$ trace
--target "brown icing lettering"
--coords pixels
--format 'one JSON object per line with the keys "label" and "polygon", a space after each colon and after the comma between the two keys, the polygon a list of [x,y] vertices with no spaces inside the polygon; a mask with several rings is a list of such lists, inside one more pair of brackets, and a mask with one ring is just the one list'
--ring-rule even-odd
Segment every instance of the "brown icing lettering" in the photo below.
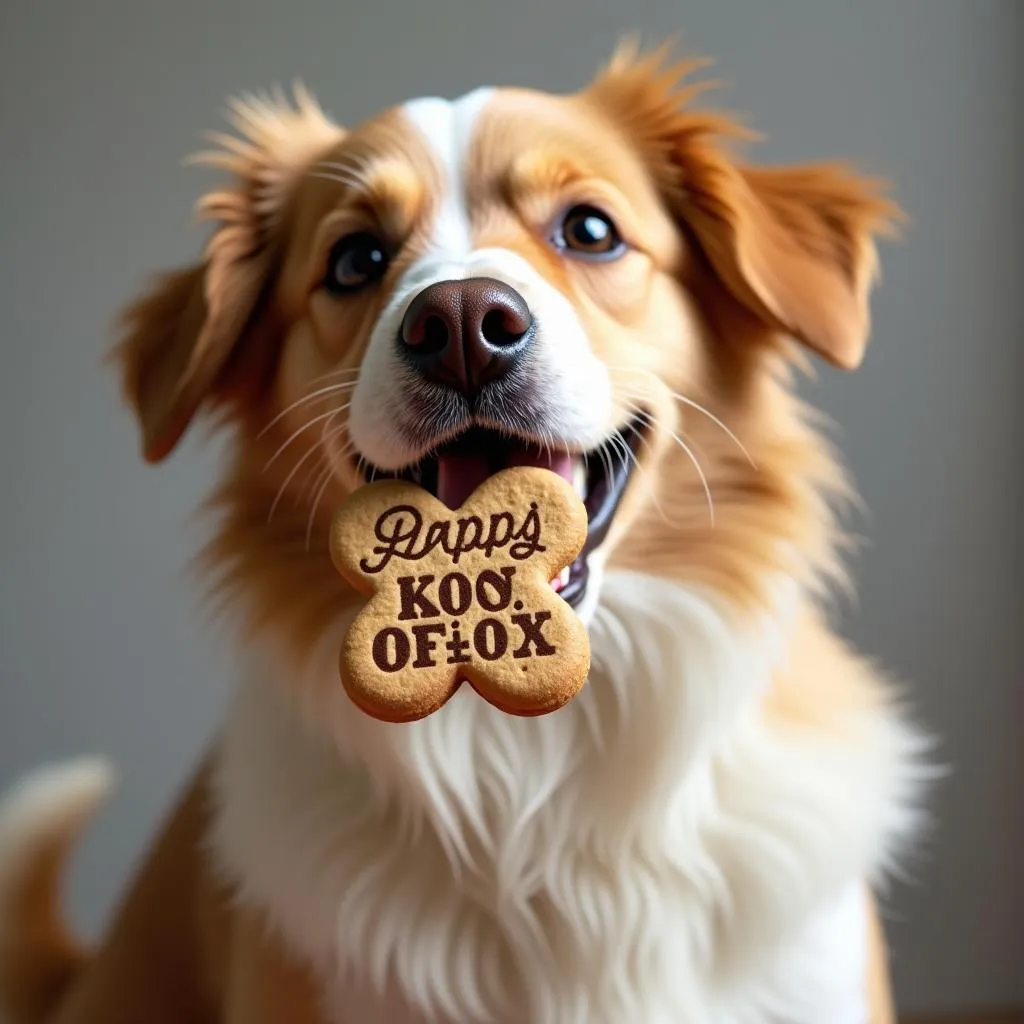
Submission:
{"label": "brown icing lettering", "polygon": [[590,662],[586,630],[550,583],[581,551],[587,536],[587,511],[568,481],[541,467],[514,467],[489,476],[457,509],[450,509],[421,488],[404,481],[381,481],[356,490],[336,515],[331,534],[331,551],[337,568],[368,601],[355,615],[342,644],[338,665],[345,688],[362,709],[388,722],[412,721],[438,710],[463,682],[493,704],[513,714],[540,715],[562,706],[583,686]]}
{"label": "brown icing lettering", "polygon": [[[470,663],[472,651],[483,661],[492,662],[502,659],[509,650],[509,633],[502,621],[493,617],[486,617],[477,622],[470,639],[465,639],[457,620],[450,623],[440,622],[419,623],[410,627],[413,640],[399,627],[384,627],[373,639],[373,660],[381,670],[388,673],[399,672],[407,666],[413,669],[430,669],[443,661],[450,665]],[[548,657],[557,654],[557,648],[543,636],[543,626],[551,617],[551,612],[542,611],[532,614],[513,615],[511,620],[522,632],[521,644],[512,653],[513,658]],[[442,647],[447,656],[440,652]]]}
{"label": "brown icing lettering", "polygon": [[543,636],[542,631],[544,623],[551,619],[551,613],[547,611],[540,611],[532,615],[527,613],[513,615],[510,620],[519,627],[523,634],[522,643],[513,653],[513,657],[518,659],[531,657],[531,644],[535,656],[548,656],[556,654],[556,648]]}
{"label": "brown icing lettering", "polygon": [[474,583],[466,574],[455,572],[447,573],[437,583],[435,575],[405,576],[396,578],[399,595],[399,612],[397,617],[401,621],[436,618],[443,613],[452,616],[462,615],[469,609],[475,599],[479,606],[489,612],[504,611],[512,601],[512,582],[516,572],[516,567],[506,566],[497,571],[486,569],[479,573]]}
{"label": "brown icing lettering", "polygon": [[473,639],[473,646],[479,656],[487,661],[494,661],[499,659],[505,654],[508,644],[507,632],[503,624],[495,618],[485,618],[480,621],[474,630]]}
{"label": "brown icing lettering", "polygon": [[397,672],[404,668],[410,655],[410,646],[408,638],[399,627],[388,627],[383,629],[375,636],[372,647],[372,653],[373,659],[378,668],[387,673]]}
{"label": "brown icing lettering", "polygon": [[512,598],[512,579],[515,574],[515,567],[503,567],[499,572],[489,569],[483,570],[477,578],[476,585],[476,595],[478,603],[486,610],[492,612],[497,612],[507,608]]}
{"label": "brown icing lettering", "polygon": [[466,652],[470,650],[471,645],[469,641],[462,638],[461,632],[456,621],[453,625],[451,639],[445,644],[445,648],[449,651],[448,664],[462,664],[469,663],[472,659]]}
{"label": "brown icing lettering", "polygon": [[541,522],[536,502],[532,502],[521,524],[517,526],[513,514],[506,511],[490,514],[485,527],[483,517],[470,515],[455,519],[438,519],[425,526],[422,514],[415,506],[404,504],[388,508],[378,518],[374,527],[374,536],[379,543],[372,548],[372,557],[361,559],[359,564],[362,571],[369,574],[381,573],[394,557],[417,562],[439,547],[450,556],[453,564],[457,564],[464,554],[478,550],[490,558],[495,550],[506,548],[513,559],[521,562],[534,554],[547,550],[541,541]]}
{"label": "brown icing lettering", "polygon": [[536,502],[531,502],[529,510],[519,531],[512,534],[510,538],[518,542],[510,545],[509,553],[515,560],[522,560],[530,557],[534,552],[546,550],[540,545],[541,523]]}
{"label": "brown icing lettering", "polygon": [[455,616],[462,615],[469,607],[472,600],[472,587],[469,577],[463,574],[453,572],[443,576],[438,585],[438,599],[441,606],[447,614]]}
{"label": "brown icing lettering", "polygon": [[399,620],[437,617],[440,613],[439,608],[424,596],[424,590],[436,578],[432,575],[423,575],[417,579],[411,576],[398,578],[396,582],[399,588],[400,603]]}
{"label": "brown icing lettering", "polygon": [[446,627],[444,623],[433,622],[435,623],[423,623],[412,626],[412,631],[415,638],[415,646],[416,656],[412,664],[412,668],[422,668],[431,667],[436,663],[431,656],[436,649],[437,645],[435,641],[431,639],[431,635],[445,635]]}

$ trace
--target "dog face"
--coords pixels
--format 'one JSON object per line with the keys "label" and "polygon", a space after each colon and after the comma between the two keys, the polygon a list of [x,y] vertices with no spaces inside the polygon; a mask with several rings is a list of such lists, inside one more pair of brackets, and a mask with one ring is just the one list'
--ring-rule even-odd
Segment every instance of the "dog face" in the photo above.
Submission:
{"label": "dog face", "polygon": [[[217,406],[237,427],[238,451],[228,490],[236,524],[301,512],[313,557],[331,507],[367,479],[404,475],[456,508],[485,477],[508,465],[542,465],[572,480],[587,505],[591,527],[584,553],[553,585],[586,617],[599,599],[600,569],[608,559],[752,593],[794,548],[804,563],[828,558],[823,493],[830,485],[831,463],[808,432],[778,373],[798,340],[841,367],[857,365],[867,337],[867,294],[875,264],[872,237],[893,211],[871,185],[834,166],[771,171],[739,166],[723,146],[735,125],[688,109],[698,89],[679,85],[688,67],[664,69],[660,57],[622,52],[589,88],[568,98],[517,90],[478,90],[457,101],[416,100],[346,132],[331,123],[304,93],[294,107],[256,100],[236,108],[241,138],[205,158],[233,173],[233,186],[205,197],[201,207],[218,223],[202,264],[164,280],[130,312],[120,354],[127,394],[141,417],[147,457],[163,459],[203,403]],[[283,545],[253,529],[229,543],[237,562],[244,547]]]}

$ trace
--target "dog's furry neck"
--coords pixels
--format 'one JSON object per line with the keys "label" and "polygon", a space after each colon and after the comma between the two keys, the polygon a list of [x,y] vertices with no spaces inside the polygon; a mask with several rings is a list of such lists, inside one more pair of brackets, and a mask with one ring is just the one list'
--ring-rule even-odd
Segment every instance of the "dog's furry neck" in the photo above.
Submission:
{"label": "dog's furry neck", "polygon": [[[407,727],[376,723],[350,705],[337,677],[337,658],[353,603],[322,550],[307,551],[306,511],[286,499],[268,524],[269,484],[251,470],[266,460],[242,443],[217,503],[225,518],[207,554],[227,607],[237,612],[258,661],[241,685],[221,749],[213,848],[242,893],[331,984],[343,977],[451,1021],[689,1021],[693,1024],[735,1024],[779,1018],[799,1024],[858,1022],[862,987],[858,887],[877,870],[912,820],[914,738],[893,713],[870,673],[835,642],[808,609],[804,597],[835,571],[838,537],[830,502],[843,492],[842,475],[783,377],[766,376],[737,404],[748,411],[749,461],[703,416],[688,424],[688,434],[708,457],[716,516],[712,530],[694,472],[681,451],[661,466],[659,496],[618,542],[591,629],[594,670],[582,693],[558,713],[527,721],[503,715],[464,687],[440,713]],[[393,1019],[372,1002],[366,1019]]]}
{"label": "dog's furry neck", "polygon": [[396,988],[409,1003],[452,1020],[669,1020],[729,1022],[748,1019],[728,1006],[738,993],[743,1009],[808,1003],[807,1020],[836,1005],[836,987],[851,983],[820,967],[776,981],[766,964],[795,942],[814,910],[875,870],[907,823],[905,762],[911,738],[877,707],[863,709],[846,743],[770,723],[759,707],[785,648],[794,603],[781,587],[775,617],[741,627],[709,593],[654,578],[610,573],[592,629],[594,669],[586,689],[567,709],[537,720],[503,716],[464,688],[440,714],[406,727],[373,722],[349,705],[335,676],[342,618],[296,679],[287,658],[267,661],[241,686],[220,753],[214,849],[244,896],[265,911],[288,942],[334,979],[347,971],[385,992]]}

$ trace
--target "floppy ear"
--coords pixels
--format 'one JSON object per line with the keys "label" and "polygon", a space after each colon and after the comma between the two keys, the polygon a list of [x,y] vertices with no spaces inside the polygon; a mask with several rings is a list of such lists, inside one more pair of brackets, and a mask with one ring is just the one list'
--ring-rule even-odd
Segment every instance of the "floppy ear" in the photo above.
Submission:
{"label": "floppy ear", "polygon": [[111,353],[121,368],[123,391],[140,422],[145,459],[157,463],[172,451],[203,402],[227,394],[229,369],[245,364],[238,351],[273,275],[285,208],[295,183],[305,168],[339,141],[343,131],[327,119],[310,95],[297,86],[294,107],[279,94],[271,98],[255,98],[234,102],[232,120],[240,136],[213,135],[221,149],[196,156],[195,162],[224,169],[233,176],[228,188],[206,194],[199,203],[200,216],[216,223],[201,263],[163,276],[123,316],[123,335]]}
{"label": "floppy ear", "polygon": [[839,367],[853,369],[863,357],[869,330],[868,295],[878,269],[874,237],[890,230],[899,213],[879,182],[864,179],[837,164],[762,170],[743,166],[730,159],[722,144],[724,139],[755,137],[740,125],[723,116],[686,110],[687,104],[712,84],[683,85],[683,80],[704,61],[665,65],[665,48],[642,56],[630,42],[613,57],[610,66],[587,91],[638,143],[669,207],[694,239],[729,292],[771,329],[793,336]]}
{"label": "floppy ear", "polygon": [[873,236],[887,226],[895,211],[875,185],[838,166],[823,165],[788,169],[752,169],[729,165],[723,160],[718,166],[689,164],[679,209],[713,267],[732,294],[768,325],[803,342],[835,365],[851,370],[860,364],[868,339],[870,321],[868,299],[878,266]]}

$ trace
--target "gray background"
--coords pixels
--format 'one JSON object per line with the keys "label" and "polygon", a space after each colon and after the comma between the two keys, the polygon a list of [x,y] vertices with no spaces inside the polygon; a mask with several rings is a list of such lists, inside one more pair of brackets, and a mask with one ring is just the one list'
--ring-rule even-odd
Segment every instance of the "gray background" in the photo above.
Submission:
{"label": "gray background", "polygon": [[191,258],[200,241],[189,211],[204,178],[179,162],[219,120],[226,95],[302,76],[338,118],[349,122],[411,94],[456,94],[483,82],[571,89],[583,83],[624,31],[640,28],[653,39],[681,30],[686,48],[713,54],[728,88],[721,100],[771,135],[758,152],[767,161],[851,155],[896,182],[913,222],[905,244],[884,250],[885,283],[877,298],[875,342],[859,375],[826,372],[806,390],[841,426],[840,438],[872,513],[862,530],[873,540],[857,563],[861,600],[845,614],[847,632],[904,678],[921,717],[945,738],[942,754],[956,769],[938,794],[934,840],[888,901],[900,998],[913,1007],[1023,1003],[1024,713],[1021,694],[1020,553],[1014,517],[1024,475],[1019,388],[1022,366],[1021,5],[1020,0],[791,0],[482,2],[374,0],[365,4],[178,0],[174,3],[6,1],[0,14],[0,317],[3,360],[0,372],[0,782],[44,760],[90,751],[110,753],[123,772],[120,791],[85,844],[72,879],[75,918],[93,930],[216,721],[225,694],[228,657],[198,619],[184,568],[200,534],[190,515],[213,476],[216,451],[195,438],[158,472],[139,465],[133,428],[99,362],[116,308],[151,270]]}

